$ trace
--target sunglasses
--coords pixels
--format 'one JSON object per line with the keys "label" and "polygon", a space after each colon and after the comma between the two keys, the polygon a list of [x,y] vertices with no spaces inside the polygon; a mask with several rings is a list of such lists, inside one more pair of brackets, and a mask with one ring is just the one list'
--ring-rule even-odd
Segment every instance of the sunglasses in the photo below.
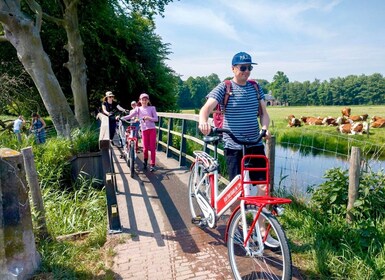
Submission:
{"label": "sunglasses", "polygon": [[241,72],[245,72],[246,70],[251,71],[253,68],[253,66],[249,65],[251,66],[247,66],[244,65],[240,66],[238,68]]}

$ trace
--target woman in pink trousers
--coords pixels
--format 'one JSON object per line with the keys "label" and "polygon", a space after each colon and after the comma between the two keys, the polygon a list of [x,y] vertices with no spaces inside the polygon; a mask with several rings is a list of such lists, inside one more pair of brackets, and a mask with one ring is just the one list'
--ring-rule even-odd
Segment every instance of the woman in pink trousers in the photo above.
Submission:
{"label": "woman in pink trousers", "polygon": [[156,128],[154,123],[158,121],[158,117],[155,106],[151,106],[148,93],[142,93],[139,98],[139,102],[141,103],[141,106],[137,106],[135,109],[131,110],[130,114],[121,118],[124,120],[129,120],[134,117],[139,118],[140,122],[140,126],[142,133],[142,142],[144,158],[144,169],[147,170],[148,160],[148,153],[150,152],[151,161],[150,162],[150,170],[152,173],[155,169],[156,149]]}

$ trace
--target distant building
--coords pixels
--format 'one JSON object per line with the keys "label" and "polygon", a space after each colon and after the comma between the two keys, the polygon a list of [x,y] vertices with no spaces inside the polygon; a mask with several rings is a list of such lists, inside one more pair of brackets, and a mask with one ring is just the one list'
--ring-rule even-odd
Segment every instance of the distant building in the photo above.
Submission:
{"label": "distant building", "polygon": [[267,106],[288,106],[288,104],[284,104],[278,100],[273,96],[271,91],[268,91],[270,92],[266,95],[265,96],[265,101]]}

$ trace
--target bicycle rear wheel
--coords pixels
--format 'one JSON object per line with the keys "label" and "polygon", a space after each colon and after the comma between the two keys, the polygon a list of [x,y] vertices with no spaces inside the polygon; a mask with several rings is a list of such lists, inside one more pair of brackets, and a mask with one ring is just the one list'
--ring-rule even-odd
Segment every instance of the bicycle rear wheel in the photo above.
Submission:
{"label": "bicycle rear wheel", "polygon": [[[201,180],[204,176],[204,169],[203,165],[198,162],[194,166],[190,173],[188,186],[189,192],[189,204],[191,215],[193,220],[195,219],[199,219],[204,217],[203,213],[197,201],[196,195],[196,191],[198,191],[204,196],[207,201],[210,201],[210,187],[209,183],[207,179]],[[203,224],[197,223],[201,225]]]}
{"label": "bicycle rear wheel", "polygon": [[130,162],[129,167],[130,165],[130,175],[132,179],[134,176],[135,168],[134,170],[135,158],[135,147],[134,147],[135,145],[133,141],[131,141],[130,146],[129,156]]}
{"label": "bicycle rear wheel", "polygon": [[[235,214],[229,228],[227,245],[228,249],[229,260],[235,279],[291,279],[292,273],[291,255],[286,236],[281,226],[275,217],[269,213],[261,212],[260,224],[264,226],[266,229],[270,229],[269,234],[279,242],[278,248],[270,248],[265,245],[263,252],[259,255],[250,256],[246,254],[246,250],[243,243],[242,217],[240,208]],[[252,222],[252,217],[254,217],[259,209],[254,205],[246,205],[245,210],[248,229]],[[253,234],[250,239],[249,245],[251,252],[256,252],[259,248],[257,237]]]}

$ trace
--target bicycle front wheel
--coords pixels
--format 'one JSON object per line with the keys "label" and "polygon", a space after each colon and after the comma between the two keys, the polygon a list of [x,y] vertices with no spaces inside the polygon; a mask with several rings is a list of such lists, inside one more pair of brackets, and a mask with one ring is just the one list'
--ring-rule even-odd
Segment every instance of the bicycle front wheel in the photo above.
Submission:
{"label": "bicycle front wheel", "polygon": [[[270,236],[278,241],[275,248],[271,248],[264,245],[264,250],[259,254],[255,254],[260,248],[257,238],[257,234],[253,233],[249,240],[249,246],[251,254],[247,254],[246,249],[243,245],[243,231],[241,210],[239,209],[235,214],[229,228],[227,245],[230,264],[235,278],[236,279],[291,279],[292,273],[291,255],[286,236],[281,226],[275,217],[269,213],[262,211],[258,222],[261,228],[267,231]],[[245,209],[248,231],[252,223],[253,218],[257,214],[258,208],[254,205],[246,205]]]}
{"label": "bicycle front wheel", "polygon": [[130,175],[132,179],[134,176],[135,169],[134,168],[135,155],[135,151],[134,148],[135,150],[134,144],[132,141],[130,144],[129,158],[130,164],[129,162],[130,168]]}

